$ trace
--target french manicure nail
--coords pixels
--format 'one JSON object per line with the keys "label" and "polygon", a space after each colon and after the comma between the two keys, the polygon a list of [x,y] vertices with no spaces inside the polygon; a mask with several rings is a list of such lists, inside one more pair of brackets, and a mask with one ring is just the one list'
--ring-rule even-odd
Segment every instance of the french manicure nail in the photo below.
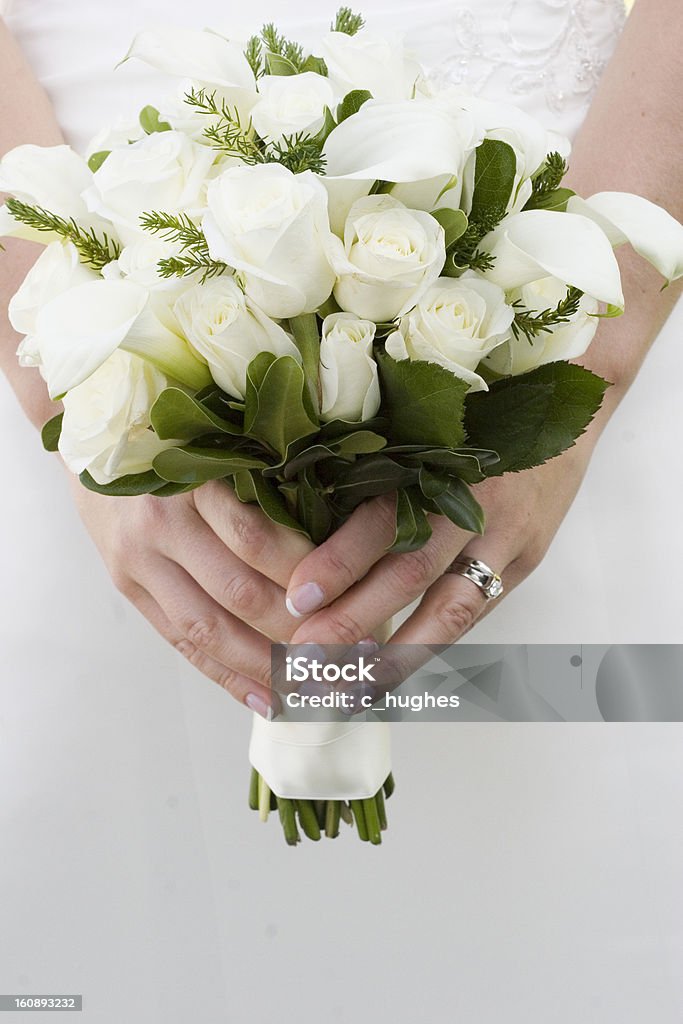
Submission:
{"label": "french manicure nail", "polygon": [[271,706],[257,694],[249,693],[245,699],[245,704],[252,710],[268,721],[272,720],[273,714]]}
{"label": "french manicure nail", "polygon": [[289,613],[294,617],[299,618],[316,610],[322,603],[324,598],[324,594],[320,586],[316,583],[312,582],[308,582],[297,587],[286,599],[286,606]]}

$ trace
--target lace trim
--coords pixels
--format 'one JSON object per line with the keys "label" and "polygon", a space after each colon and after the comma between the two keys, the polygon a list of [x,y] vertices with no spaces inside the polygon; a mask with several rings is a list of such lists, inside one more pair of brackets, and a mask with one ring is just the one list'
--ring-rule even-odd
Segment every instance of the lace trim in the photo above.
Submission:
{"label": "lace trim", "polygon": [[[438,41],[438,51],[449,51],[449,56],[436,62],[432,70],[435,78],[452,83],[465,85],[480,93],[509,94],[513,97],[533,96],[542,100],[551,112],[559,116],[572,107],[587,105],[611,56],[626,18],[624,0],[538,0],[532,5],[526,0],[508,0],[492,32],[490,11],[481,13],[472,5],[455,5],[448,17],[430,25],[429,34],[434,33],[434,52]],[[532,35],[533,28],[539,32],[536,40]]]}

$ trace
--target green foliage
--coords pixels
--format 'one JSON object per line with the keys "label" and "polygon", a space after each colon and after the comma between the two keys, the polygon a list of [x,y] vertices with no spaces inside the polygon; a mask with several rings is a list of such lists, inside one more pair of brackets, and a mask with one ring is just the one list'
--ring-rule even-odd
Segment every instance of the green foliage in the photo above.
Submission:
{"label": "green foliage", "polygon": [[367,90],[361,89],[355,89],[346,94],[343,99],[338,105],[336,115],[337,123],[340,123],[359,111],[365,102],[372,98],[372,93]]}
{"label": "green foliage", "polygon": [[544,163],[540,170],[535,176],[532,182],[533,196],[537,197],[557,190],[561,183],[567,171],[567,164],[565,160],[558,152],[555,151],[548,154]]}
{"label": "green foliage", "polygon": [[58,445],[61,433],[63,418],[63,413],[59,413],[45,423],[41,431],[41,439],[44,449],[49,452],[56,452],[58,449]]}
{"label": "green foliage", "polygon": [[256,79],[262,76],[265,72],[263,59],[262,42],[258,35],[254,35],[248,39],[244,54],[253,72]]}
{"label": "green foliage", "polygon": [[295,74],[301,72],[305,59],[301,44],[288,40],[278,32],[273,23],[268,23],[261,29],[261,38],[265,51],[265,61],[269,74]]}
{"label": "green foliage", "polygon": [[118,257],[121,251],[119,243],[113,240],[105,233],[98,237],[94,229],[81,228],[73,218],[67,220],[39,206],[33,206],[14,198],[9,198],[6,202],[6,208],[15,220],[37,231],[54,233],[71,242],[77,250],[81,262],[98,271]]}
{"label": "green foliage", "polygon": [[396,361],[385,353],[377,353],[383,401],[382,412],[390,420],[389,432],[393,442],[458,448],[464,441],[463,415],[464,411],[464,399],[469,385],[436,363],[406,360]]}
{"label": "green foliage", "polygon": [[555,308],[543,310],[538,312],[531,312],[522,305],[520,300],[513,301],[512,306],[515,311],[515,316],[511,326],[514,337],[519,338],[522,334],[529,342],[541,333],[551,333],[556,326],[567,323],[575,316],[578,311],[583,292],[575,287],[569,287],[565,296]]}
{"label": "green foliage", "polygon": [[162,121],[158,110],[152,106],[147,105],[140,111],[139,118],[139,122],[144,132],[148,135],[155,133],[169,131],[171,130],[170,122]]}
{"label": "green foliage", "polygon": [[551,210],[559,212],[566,212],[568,202],[571,197],[575,195],[573,190],[566,188],[559,188],[551,190],[532,193],[523,210],[531,210],[538,209]]}
{"label": "green foliage", "polygon": [[492,213],[500,220],[507,209],[512,197],[517,168],[516,154],[510,145],[499,140],[485,139],[476,150],[473,194],[470,216],[470,221],[475,223],[491,217]]}
{"label": "green foliage", "polygon": [[461,209],[442,208],[432,211],[432,215],[444,229],[446,253],[453,250],[457,241],[464,235],[467,230],[469,222],[467,216]]}
{"label": "green foliage", "polygon": [[264,352],[250,363],[247,373],[244,419],[244,432],[264,444],[268,449],[282,457],[286,455],[290,444],[318,431],[318,420],[310,406],[304,372],[300,364],[291,356],[276,357]]}
{"label": "green foliage", "polygon": [[342,6],[337,11],[334,22],[330,25],[331,31],[340,32],[349,35],[354,35],[362,29],[365,23],[363,17],[359,14],[354,12],[347,6]]}
{"label": "green foliage", "polygon": [[425,544],[431,536],[432,530],[422,505],[419,488],[409,487],[398,489],[396,499],[396,526],[395,535],[390,550],[394,553],[402,553],[417,550]]}
{"label": "green foliage", "polygon": [[201,273],[201,283],[212,277],[222,274],[228,269],[226,264],[211,258],[205,236],[186,213],[172,214],[154,211],[141,214],[140,222],[143,229],[152,233],[158,234],[166,241],[180,244],[181,256],[163,258],[158,264],[158,273],[164,278],[189,276],[194,273]]}
{"label": "green foliage", "polygon": [[583,367],[563,362],[554,362],[518,376],[505,378],[492,384],[488,392],[479,392],[468,395],[466,406],[465,422],[469,444],[498,452],[501,460],[485,469],[488,477],[538,466],[566,450],[585,430],[600,407],[608,383]]}
{"label": "green foliage", "polygon": [[242,502],[257,502],[266,515],[274,522],[280,525],[286,526],[300,533],[306,533],[305,529],[289,512],[276,486],[270,481],[266,479],[257,471],[245,471],[235,474],[234,481],[235,493]]}
{"label": "green foliage", "polygon": [[203,448],[196,446],[174,447],[164,450],[155,457],[153,464],[155,472],[166,481],[174,483],[199,484],[211,480],[224,478],[241,470],[265,468],[268,464],[264,459],[249,454],[236,445],[232,448]]}
{"label": "green foliage", "polygon": [[103,151],[98,151],[92,154],[87,161],[89,169],[94,173],[101,167],[110,154],[111,150],[101,150]]}
{"label": "green foliage", "polygon": [[170,387],[163,390],[152,407],[150,416],[152,425],[159,438],[163,440],[173,439],[190,441],[200,436],[210,434],[224,434],[238,436],[242,434],[241,427],[229,422],[212,412],[194,397],[177,387]]}

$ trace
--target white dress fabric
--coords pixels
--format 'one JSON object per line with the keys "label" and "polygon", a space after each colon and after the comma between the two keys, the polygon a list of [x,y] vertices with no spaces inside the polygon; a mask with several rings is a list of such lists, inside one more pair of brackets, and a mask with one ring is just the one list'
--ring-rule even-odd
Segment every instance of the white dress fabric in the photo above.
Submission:
{"label": "white dress fabric", "polygon": [[[679,726],[484,725],[396,727],[395,762],[399,788],[389,807],[392,829],[379,852],[350,837],[287,851],[275,823],[262,828],[246,808],[248,718],[225,694],[183,662],[115,591],[70,502],[62,471],[40,446],[3,381],[0,402],[4,489],[0,516],[3,547],[2,665],[0,669],[0,815],[2,822],[0,992],[83,992],[84,1020],[99,1024],[184,1024],[188,1021],[364,1021],[380,1014],[394,1021],[482,1020],[673,1024],[683,1017],[683,990],[676,966],[683,954],[680,808],[683,760]],[[671,383],[683,379],[680,309],[664,330],[600,443],[583,487],[541,568],[470,635],[471,642],[652,643],[680,641],[679,607],[662,589],[661,567],[681,565],[680,401]],[[373,30],[405,32],[425,62],[442,77],[517,103],[559,131],[575,134],[624,21],[621,0],[472,0],[468,3],[367,0],[362,6]],[[9,0],[3,13],[52,99],[68,140],[80,148],[106,120],[156,100],[165,83],[132,62],[113,72],[136,30],[158,24],[207,25],[239,37],[268,21],[311,43],[331,19],[318,0],[182,3],[178,0]]]}

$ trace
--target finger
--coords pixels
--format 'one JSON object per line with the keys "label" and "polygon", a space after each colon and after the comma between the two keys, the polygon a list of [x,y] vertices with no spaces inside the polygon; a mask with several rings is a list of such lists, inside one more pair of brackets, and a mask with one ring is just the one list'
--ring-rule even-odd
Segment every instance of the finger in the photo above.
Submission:
{"label": "finger", "polygon": [[141,582],[160,606],[181,639],[178,643],[189,652],[186,640],[195,648],[219,663],[269,687],[271,674],[270,640],[233,616],[203,591],[182,567],[164,558],[158,558]]}
{"label": "finger", "polygon": [[[460,574],[446,572],[426,592],[417,609],[396,632],[389,643],[394,644],[425,645],[453,644],[469,631],[484,611],[497,604],[501,598],[489,599],[478,585]],[[500,575],[506,589],[509,575],[508,568],[514,557],[514,549],[510,538],[493,536],[484,538],[478,538],[463,549],[459,557],[480,560]]]}
{"label": "finger", "polygon": [[313,548],[312,542],[302,534],[271,521],[259,507],[239,501],[231,488],[222,482],[214,481],[203,485],[194,492],[194,503],[199,514],[218,537],[238,558],[282,587],[286,587],[293,571],[299,563]]}
{"label": "finger", "polygon": [[183,567],[202,589],[224,608],[241,620],[253,626],[266,635],[281,641],[289,639],[293,631],[292,621],[285,608],[283,589],[266,577],[239,559],[198,516],[192,532],[184,534],[183,544],[176,543],[163,553]]}
{"label": "finger", "polygon": [[292,643],[309,642],[335,644],[353,644],[366,637],[421,595],[430,584],[438,578],[473,535],[458,528],[443,517],[433,517],[433,534],[425,546],[413,552],[386,556],[372,568],[365,578],[350,588],[329,607],[312,616],[301,625],[292,638]]}
{"label": "finger", "polygon": [[334,534],[305,557],[293,571],[287,590],[287,609],[294,618],[300,618],[328,605],[357,581],[364,577],[370,568],[384,556],[395,535],[395,500],[383,497],[361,504]]}
{"label": "finger", "polygon": [[268,720],[273,717],[274,709],[277,699],[269,688],[216,661],[195,646],[178,632],[155,599],[140,587],[139,592],[132,600],[134,604],[161,636],[180,652],[196,668],[208,678],[219,685],[238,701]]}

